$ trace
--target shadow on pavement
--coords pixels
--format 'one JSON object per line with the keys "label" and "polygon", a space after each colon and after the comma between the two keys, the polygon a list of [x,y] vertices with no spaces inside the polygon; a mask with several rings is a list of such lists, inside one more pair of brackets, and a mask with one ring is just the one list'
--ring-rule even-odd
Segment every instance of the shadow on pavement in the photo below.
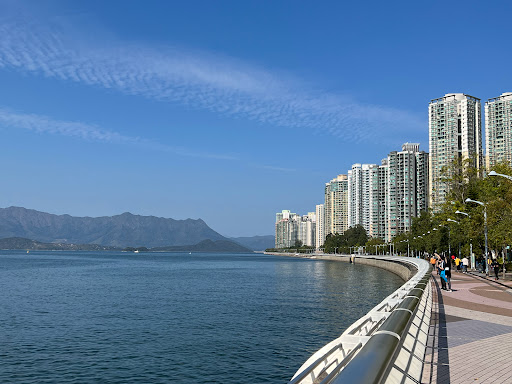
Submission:
{"label": "shadow on pavement", "polygon": [[436,372],[436,377],[431,377],[431,383],[444,384],[450,384],[450,373],[448,349],[447,322],[442,293],[440,288],[439,277],[433,276],[433,278],[437,295],[437,310],[438,310],[436,318],[437,324],[437,330],[436,339],[434,343],[434,352],[437,352],[437,361],[433,361],[431,362],[437,366]]}

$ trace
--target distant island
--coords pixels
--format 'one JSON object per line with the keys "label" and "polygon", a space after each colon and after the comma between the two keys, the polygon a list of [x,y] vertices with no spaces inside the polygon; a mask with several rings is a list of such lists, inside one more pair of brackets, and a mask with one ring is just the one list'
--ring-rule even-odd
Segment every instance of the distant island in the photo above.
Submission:
{"label": "distant island", "polygon": [[121,250],[120,248],[108,246],[104,246],[95,244],[75,244],[53,243],[46,243],[19,237],[13,237],[7,238],[0,239],[0,249],[5,250],[62,250],[85,251],[93,251],[116,250]]}
{"label": "distant island", "polygon": [[195,245],[177,246],[157,247],[153,248],[141,247],[129,247],[123,248],[119,247],[105,246],[94,244],[79,244],[57,243],[46,243],[24,238],[16,237],[0,239],[0,249],[5,250],[50,250],[54,251],[58,250],[67,251],[117,251],[140,252],[211,252],[242,253],[251,252],[253,251],[236,243],[231,241],[219,240],[215,241],[209,240],[202,241]]}

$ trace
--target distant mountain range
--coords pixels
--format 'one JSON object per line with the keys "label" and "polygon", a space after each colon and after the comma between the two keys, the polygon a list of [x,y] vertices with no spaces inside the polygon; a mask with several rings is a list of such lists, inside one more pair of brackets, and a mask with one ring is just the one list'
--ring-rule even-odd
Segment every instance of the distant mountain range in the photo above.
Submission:
{"label": "distant mountain range", "polygon": [[226,240],[219,240],[215,241],[209,240],[204,240],[195,245],[183,246],[178,246],[160,247],[152,248],[151,251],[164,251],[173,252],[178,251],[203,252],[230,252],[237,253],[250,252],[251,250],[243,246],[232,241]]}
{"label": "distant mountain range", "polygon": [[241,237],[235,237],[229,238],[232,240],[254,251],[262,251],[266,249],[275,247],[275,236],[271,235],[267,235],[265,236]]}
{"label": "distant mountain range", "polygon": [[[140,216],[129,213],[108,217],[73,217],[69,215],[56,215],[19,207],[0,208],[0,238],[25,238],[44,243],[100,245],[106,247],[142,247],[153,248],[162,247],[185,246],[188,250],[192,246],[198,246],[205,250],[209,246],[220,251],[221,245],[229,249],[236,249],[241,252],[250,250],[236,244],[227,246],[234,241],[224,237],[212,229],[201,219],[195,220],[191,219],[179,220],[149,216]],[[212,241],[208,243],[201,243],[206,240]]]}

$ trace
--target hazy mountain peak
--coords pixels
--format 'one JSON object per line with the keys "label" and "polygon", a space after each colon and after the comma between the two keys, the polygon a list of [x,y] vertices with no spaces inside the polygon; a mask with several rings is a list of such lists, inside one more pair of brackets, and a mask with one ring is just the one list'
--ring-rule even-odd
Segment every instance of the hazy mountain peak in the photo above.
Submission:
{"label": "hazy mountain peak", "polygon": [[196,219],[177,220],[169,218],[160,218],[153,216],[145,216],[135,215],[129,212],[114,216],[94,217],[75,217],[68,215],[59,215],[51,214],[21,207],[10,207],[8,208],[0,208],[0,238],[15,237],[20,237],[32,239],[43,242],[66,242],[80,244],[98,244],[108,246],[126,247],[131,246],[136,247],[140,246],[151,247],[196,244],[204,240],[226,240],[226,238],[210,228],[202,219]]}

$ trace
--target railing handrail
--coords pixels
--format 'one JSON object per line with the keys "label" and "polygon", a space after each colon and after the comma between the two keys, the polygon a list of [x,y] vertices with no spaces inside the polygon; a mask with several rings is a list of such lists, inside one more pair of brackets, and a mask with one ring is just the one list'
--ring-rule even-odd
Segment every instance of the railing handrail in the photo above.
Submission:
{"label": "railing handrail", "polygon": [[[326,363],[337,358],[335,353],[338,348],[342,347],[344,342],[353,343],[349,338],[356,336],[366,338],[356,350],[347,352],[346,357],[356,355],[349,360],[343,357],[343,367],[336,366],[321,383],[378,383],[387,371],[398,347],[403,341],[404,332],[406,333],[430,277],[431,265],[424,260],[403,257],[371,256],[359,256],[357,258],[374,259],[401,263],[416,267],[416,273],[398,289],[391,294],[364,316],[351,325],[340,337],[329,343],[314,354],[305,362],[288,384],[297,384],[312,374],[322,362],[326,362],[325,371],[332,363]],[[356,335],[357,331],[362,333],[367,325],[371,325],[365,334]],[[372,317],[380,317],[376,321],[372,321]]]}

